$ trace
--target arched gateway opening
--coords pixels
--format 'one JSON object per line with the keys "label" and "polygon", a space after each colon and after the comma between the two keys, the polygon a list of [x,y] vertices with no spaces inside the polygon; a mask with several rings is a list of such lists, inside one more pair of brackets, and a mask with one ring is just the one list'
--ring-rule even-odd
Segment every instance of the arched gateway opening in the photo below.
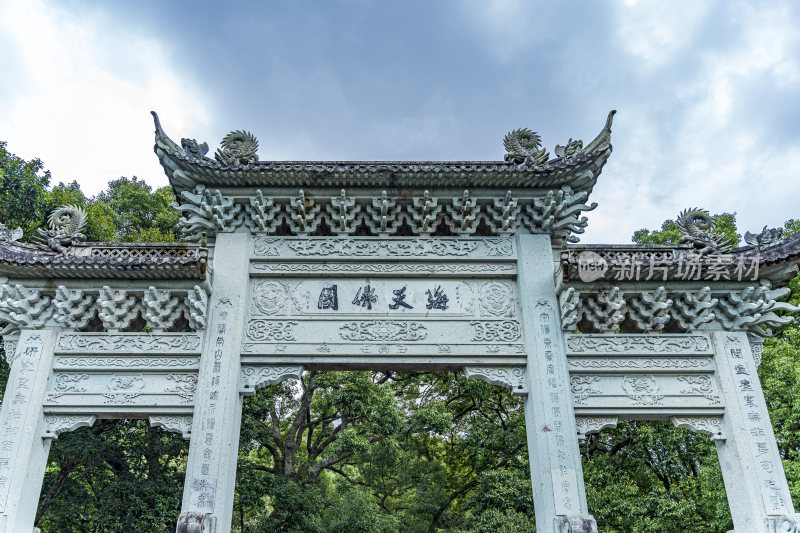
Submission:
{"label": "arched gateway opening", "polygon": [[716,444],[736,531],[766,533],[798,527],[756,370],[763,336],[790,319],[775,312],[798,309],[776,301],[800,259],[800,236],[781,241],[767,230],[749,246],[733,250],[710,231],[712,222],[705,212],[691,209],[681,215],[682,245],[674,247],[575,245],[587,224],[588,198],[610,153],[611,113],[601,133],[589,144],[572,140],[551,158],[533,131],[516,129],[506,136],[504,162],[260,162],[255,137],[245,132],[229,133],[212,160],[206,144],[183,138],[180,146],[167,137],[156,118],[156,152],[179,199],[186,244],[132,245],[82,242],[83,211],[68,207],[58,210],[39,245],[20,244],[14,231],[0,233],[0,317],[11,370],[0,416],[0,533],[31,531],[51,439],[66,431],[93,424],[98,418],[140,417],[191,439],[178,532],[230,532],[243,397],[309,370],[454,371],[509,388],[524,404],[537,532],[593,532],[597,525],[588,510],[578,439],[624,420],[664,420],[709,436]]}

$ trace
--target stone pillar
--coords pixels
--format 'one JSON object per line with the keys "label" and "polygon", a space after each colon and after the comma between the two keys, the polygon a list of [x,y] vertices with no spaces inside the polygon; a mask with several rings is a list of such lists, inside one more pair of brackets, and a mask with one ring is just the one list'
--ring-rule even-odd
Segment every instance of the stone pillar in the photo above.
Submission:
{"label": "stone pillar", "polygon": [[196,532],[229,533],[231,524],[241,419],[242,402],[240,394],[240,353],[246,313],[250,238],[249,233],[219,233],[216,238],[213,260],[213,286],[209,304],[209,318],[204,337],[193,418],[193,426],[183,494],[182,511],[176,529],[177,533]]}
{"label": "stone pillar", "polygon": [[785,515],[791,515],[794,511],[792,501],[757,372],[757,367],[745,332],[714,331],[711,336],[714,345],[717,373],[726,408],[723,420],[723,433],[726,437],[726,441],[716,441],[717,449],[734,525],[736,532],[759,533],[774,533],[776,520]]}
{"label": "stone pillar", "polygon": [[11,369],[0,413],[0,533],[32,533],[51,441],[42,437],[44,430],[44,419],[42,406],[52,365],[56,334],[55,330],[22,330],[15,353],[8,355]]}
{"label": "stone pillar", "polygon": [[558,532],[590,533],[597,531],[595,520],[588,513],[569,376],[558,302],[555,294],[553,254],[549,235],[520,234],[518,238],[518,277],[527,360],[528,395],[525,404],[525,412],[537,531],[543,533]]}

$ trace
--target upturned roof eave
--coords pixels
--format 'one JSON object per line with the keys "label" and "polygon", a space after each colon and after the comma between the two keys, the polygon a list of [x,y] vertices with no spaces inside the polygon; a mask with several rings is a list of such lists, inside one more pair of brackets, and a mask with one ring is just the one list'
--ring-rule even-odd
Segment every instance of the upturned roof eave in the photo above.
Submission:
{"label": "upturned roof eave", "polygon": [[587,148],[571,159],[556,158],[539,167],[504,161],[263,161],[240,167],[228,166],[208,157],[192,158],[163,131],[158,116],[154,113],[156,143],[154,149],[164,170],[177,195],[198,185],[217,188],[246,187],[274,188],[299,187],[462,188],[478,189],[489,188],[549,189],[570,186],[576,191],[591,191],[612,150],[610,141],[612,110],[603,129]]}

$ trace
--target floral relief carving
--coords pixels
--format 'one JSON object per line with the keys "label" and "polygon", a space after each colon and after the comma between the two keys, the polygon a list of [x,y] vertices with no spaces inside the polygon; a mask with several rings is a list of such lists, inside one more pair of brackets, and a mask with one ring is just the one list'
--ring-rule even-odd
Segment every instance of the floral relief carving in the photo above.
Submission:
{"label": "floral relief carving", "polygon": [[716,390],[713,383],[711,376],[703,375],[686,375],[684,376],[678,376],[678,380],[686,384],[686,387],[680,390],[681,394],[701,395],[714,404],[720,404],[721,400],[719,395],[715,394]]}
{"label": "floral relief carving", "polygon": [[521,395],[528,394],[528,388],[526,382],[526,376],[525,367],[464,367],[464,373],[467,378],[477,378],[492,384],[502,386],[510,390],[515,395]]}
{"label": "floral relief carving", "polygon": [[160,427],[167,431],[181,433],[184,439],[190,440],[193,420],[193,416],[166,416],[154,415],[149,417],[150,425],[152,427]]}
{"label": "floral relief carving", "polygon": [[709,352],[711,347],[707,336],[703,335],[672,336],[664,335],[609,335],[576,334],[567,336],[566,341],[567,349],[570,354],[587,352],[606,353],[658,353],[681,354],[692,354]]}
{"label": "floral relief carving", "polygon": [[481,287],[478,297],[483,309],[492,315],[501,316],[511,316],[513,313],[514,294],[511,284],[497,281],[493,281],[485,284]]}
{"label": "floral relief carving", "polygon": [[719,440],[725,440],[722,428],[722,421],[721,417],[670,417],[670,419],[675,426],[679,428],[686,428],[696,433],[704,434],[710,436],[712,441]]}
{"label": "floral relief carving", "polygon": [[46,415],[44,421],[44,430],[41,438],[48,439],[57,439],[61,433],[70,432],[81,427],[89,427],[93,425],[96,420],[96,415]]}
{"label": "floral relief carving", "polygon": [[200,335],[196,333],[160,334],[134,333],[102,334],[73,334],[63,333],[59,335],[56,351],[60,353],[81,352],[113,352],[132,353],[143,352],[148,353],[199,352],[201,341]]}
{"label": "floral relief carving", "polygon": [[633,399],[634,405],[647,406],[652,406],[659,405],[663,399],[663,395],[659,395],[659,386],[655,378],[649,374],[642,376],[625,376],[622,381],[622,386],[629,398]]}
{"label": "floral relief carving", "polygon": [[586,401],[590,396],[601,394],[600,390],[593,387],[592,385],[599,382],[601,379],[597,376],[571,376],[570,381],[571,391],[576,405],[585,405]]}
{"label": "floral relief carving", "polygon": [[618,417],[580,416],[576,416],[576,427],[579,440],[584,440],[588,434],[598,433],[606,428],[613,428],[617,426],[618,422]]}

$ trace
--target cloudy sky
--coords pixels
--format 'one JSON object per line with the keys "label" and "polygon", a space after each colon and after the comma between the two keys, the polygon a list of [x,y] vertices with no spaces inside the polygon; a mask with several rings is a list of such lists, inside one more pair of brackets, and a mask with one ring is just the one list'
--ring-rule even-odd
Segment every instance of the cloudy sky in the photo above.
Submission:
{"label": "cloudy sky", "polygon": [[737,211],[741,229],[753,231],[800,215],[800,2],[681,1],[537,2],[530,0],[401,1],[219,2],[0,0],[0,136],[18,156],[41,158],[57,182],[76,179],[89,194],[102,190],[109,179],[135,175],[158,187],[167,181],[152,151],[153,126],[149,110],[159,111],[165,129],[175,139],[185,136],[207,141],[213,150],[228,130],[247,129],[258,135],[262,160],[502,160],[502,137],[508,130],[526,126],[539,132],[549,150],[571,137],[591,140],[602,127],[609,109],[618,109],[613,130],[614,152],[591,198],[599,203],[583,242],[628,242],[635,228],[656,227],[685,207],[702,206],[714,212]]}

